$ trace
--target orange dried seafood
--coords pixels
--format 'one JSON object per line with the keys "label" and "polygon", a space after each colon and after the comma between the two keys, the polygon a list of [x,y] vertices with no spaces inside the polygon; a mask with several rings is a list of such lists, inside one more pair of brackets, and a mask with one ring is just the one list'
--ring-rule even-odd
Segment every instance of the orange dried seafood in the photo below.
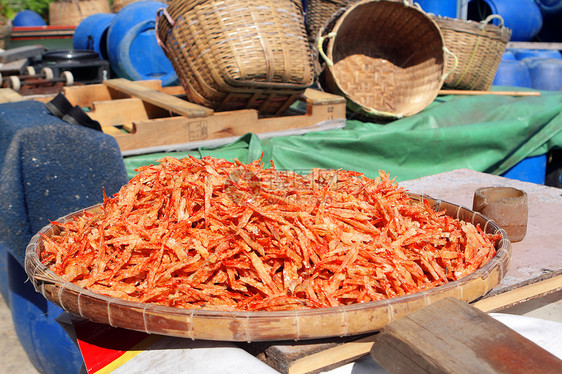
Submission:
{"label": "orange dried seafood", "polygon": [[177,158],[165,157],[158,164],[140,168],[137,175],[112,198],[104,197],[103,210],[100,214],[86,213],[67,223],[55,223],[63,228],[60,235],[45,238],[45,248],[41,255],[42,262],[65,280],[97,293],[127,300],[186,308],[205,308],[223,310],[284,310],[306,308],[332,307],[395,297],[420,291],[459,279],[486,264],[495,254],[495,243],[501,235],[487,235],[478,227],[434,211],[426,204],[415,201],[383,171],[375,180],[356,172],[318,169],[306,175],[263,167],[260,160],[247,164],[211,158]]}

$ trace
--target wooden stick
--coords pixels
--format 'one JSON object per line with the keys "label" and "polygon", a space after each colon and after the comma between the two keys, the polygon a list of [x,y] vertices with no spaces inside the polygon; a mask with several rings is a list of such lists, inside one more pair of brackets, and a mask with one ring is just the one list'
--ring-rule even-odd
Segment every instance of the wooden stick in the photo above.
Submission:
{"label": "wooden stick", "polygon": [[491,95],[512,96],[539,96],[542,94],[538,91],[490,91],[468,90],[459,90],[447,89],[443,89],[439,91],[439,95],[468,95],[472,96],[481,95]]}
{"label": "wooden stick", "polygon": [[[317,370],[343,362],[349,362],[370,352],[376,335],[372,335],[313,354],[297,360],[290,364],[288,370],[288,374],[299,374]],[[493,296],[481,300],[472,304],[476,308],[484,312],[491,312],[503,309],[510,306],[562,289],[562,274],[557,276]]]}

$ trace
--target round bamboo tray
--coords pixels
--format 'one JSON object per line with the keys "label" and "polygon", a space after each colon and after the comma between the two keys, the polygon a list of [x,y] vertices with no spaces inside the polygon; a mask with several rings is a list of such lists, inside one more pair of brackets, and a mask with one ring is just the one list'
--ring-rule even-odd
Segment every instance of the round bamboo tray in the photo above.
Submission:
{"label": "round bamboo tray", "polygon": [[[70,313],[98,323],[149,333],[195,339],[250,342],[261,341],[298,340],[348,336],[377,331],[395,319],[447,297],[452,297],[468,302],[472,301],[484,295],[500,282],[507,270],[511,255],[511,245],[504,230],[495,223],[478,213],[457,205],[414,194],[409,195],[415,200],[427,200],[435,210],[445,210],[447,215],[480,225],[486,233],[502,232],[505,237],[496,243],[497,254],[484,267],[457,281],[418,293],[395,298],[333,308],[322,308],[291,311],[260,312],[228,312],[212,310],[176,308],[144,303],[130,302],[97,294],[64,281],[41,263],[39,257],[44,245],[42,237],[37,233],[26,248],[25,269],[36,290],[46,298]],[[57,226],[47,225],[39,232],[49,237],[60,230]],[[64,223],[84,211],[78,211],[57,220]],[[95,211],[100,209],[99,205],[84,210]]]}

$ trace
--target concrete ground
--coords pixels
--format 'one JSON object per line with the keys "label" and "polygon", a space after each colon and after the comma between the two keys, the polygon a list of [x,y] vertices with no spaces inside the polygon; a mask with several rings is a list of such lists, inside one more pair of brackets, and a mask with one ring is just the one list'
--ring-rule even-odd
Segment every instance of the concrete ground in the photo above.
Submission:
{"label": "concrete ground", "polygon": [[[0,373],[7,374],[37,374],[38,372],[29,361],[25,352],[21,346],[13,327],[10,310],[0,295]],[[562,322],[562,290],[548,295],[516,306],[502,311],[504,313],[515,314],[555,321]]]}

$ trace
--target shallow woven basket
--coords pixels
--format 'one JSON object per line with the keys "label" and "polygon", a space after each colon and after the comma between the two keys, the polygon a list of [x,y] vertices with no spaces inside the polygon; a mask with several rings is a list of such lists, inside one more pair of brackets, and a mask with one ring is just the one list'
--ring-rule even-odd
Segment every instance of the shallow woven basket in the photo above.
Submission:
{"label": "shallow woven basket", "polygon": [[318,51],[325,63],[321,73],[325,75],[323,85],[326,91],[346,96],[348,108],[359,117],[381,122],[415,114],[426,108],[436,97],[446,76],[445,71],[445,51],[443,38],[437,24],[422,10],[403,2],[383,0],[365,0],[354,4],[332,18],[321,32],[322,36],[318,39]]}
{"label": "shallow woven basket", "polygon": [[75,26],[79,25],[81,21],[91,15],[99,13],[111,13],[111,8],[108,0],[80,0],[77,5],[74,1],[65,0],[59,0],[49,4],[49,26]]}
{"label": "shallow woven basket", "polygon": [[157,35],[166,54],[169,58],[190,101],[218,110],[253,108],[263,113],[272,114],[281,113],[305,91],[314,81],[314,72],[310,49],[306,37],[301,0],[231,0],[227,1],[201,0],[172,0],[168,8],[162,10],[157,19]]}
{"label": "shallow woven basket", "polygon": [[[50,224],[33,237],[26,250],[25,270],[37,292],[66,311],[98,323],[150,333],[196,339],[251,342],[260,341],[295,340],[348,336],[377,331],[395,319],[447,297],[451,297],[470,302],[488,293],[504,276],[509,266],[511,255],[511,244],[505,232],[496,223],[477,213],[457,205],[415,194],[409,194],[413,199],[419,201],[425,200],[437,211],[444,211],[449,216],[479,225],[485,233],[502,233],[504,238],[496,243],[496,255],[485,265],[471,274],[456,281],[421,292],[395,298],[331,308],[268,312],[262,311],[247,312],[243,311],[229,312],[212,310],[176,308],[144,303],[130,302],[121,299],[100,295],[66,282],[45,267],[39,259],[45,245],[40,233],[48,237],[60,232],[60,227]],[[62,223],[69,221],[83,212],[79,211],[55,221]],[[101,208],[97,206],[86,210],[93,212]]]}
{"label": "shallow woven basket", "polygon": [[[469,21],[437,16],[432,16],[440,28],[443,35],[446,47],[458,58],[458,66],[447,78],[444,83],[444,87],[448,88],[470,90],[489,90],[492,84],[503,54],[511,36],[511,30],[503,26],[503,19],[498,15],[492,15],[481,22]],[[500,27],[489,23],[494,19],[500,19]],[[446,61],[446,66],[450,66],[455,62],[449,56]]]}

